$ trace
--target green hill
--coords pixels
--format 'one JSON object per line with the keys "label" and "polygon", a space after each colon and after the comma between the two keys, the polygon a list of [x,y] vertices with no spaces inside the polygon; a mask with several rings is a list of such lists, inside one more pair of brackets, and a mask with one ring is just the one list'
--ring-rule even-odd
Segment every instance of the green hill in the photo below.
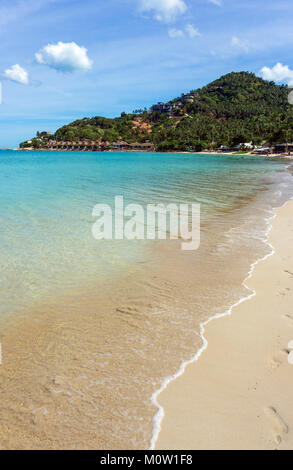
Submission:
{"label": "green hill", "polygon": [[239,143],[252,141],[256,144],[263,142],[280,142],[288,139],[293,141],[293,107],[288,104],[288,90],[286,86],[280,86],[272,82],[265,81],[251,73],[245,72],[228,74],[200,89],[192,90],[189,94],[176,98],[168,103],[161,103],[152,107],[150,111],[140,110],[130,114],[122,113],[119,118],[109,119],[101,117],[86,118],[75,121],[57,130],[54,136],[50,136],[43,132],[40,139],[33,139],[32,144],[24,143],[20,146],[33,145],[37,147],[45,146],[47,140],[68,141],[101,141],[109,143],[120,141],[125,141],[129,143],[150,141],[154,143],[157,150],[184,150],[193,149],[200,150],[205,147],[224,145],[235,145]]}

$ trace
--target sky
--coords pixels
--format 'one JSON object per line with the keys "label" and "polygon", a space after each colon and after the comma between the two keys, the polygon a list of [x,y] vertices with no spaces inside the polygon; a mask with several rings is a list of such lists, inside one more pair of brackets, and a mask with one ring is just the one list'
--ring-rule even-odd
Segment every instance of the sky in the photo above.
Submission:
{"label": "sky", "polygon": [[2,99],[0,107],[0,148],[17,147],[19,143],[35,135],[37,131],[54,131],[59,127],[79,118],[97,116],[114,117],[126,112],[150,106],[159,101],[167,101],[193,89],[199,88],[227,73],[234,71],[251,71],[265,79],[293,85],[293,4],[291,0],[91,0],[0,0],[0,80],[2,88]]}

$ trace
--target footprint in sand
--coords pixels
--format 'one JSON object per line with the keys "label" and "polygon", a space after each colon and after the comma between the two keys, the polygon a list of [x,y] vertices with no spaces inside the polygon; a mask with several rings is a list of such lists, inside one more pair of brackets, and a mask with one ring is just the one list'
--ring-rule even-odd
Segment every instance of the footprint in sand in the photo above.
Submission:
{"label": "footprint in sand", "polygon": [[286,357],[288,359],[290,354],[291,354],[289,349],[282,349],[271,361],[271,367],[275,369],[276,368],[280,366],[284,361]]}
{"label": "footprint in sand", "polygon": [[272,424],[272,431],[276,444],[280,445],[282,441],[285,434],[288,434],[289,430],[288,426],[282,418],[274,407],[265,407],[264,411],[267,417],[268,417]]}
{"label": "footprint in sand", "polygon": [[288,363],[291,365],[293,365],[293,340],[291,340],[288,344],[288,348],[289,352],[288,357]]}
{"label": "footprint in sand", "polygon": [[292,272],[288,270],[285,270],[283,271],[291,276],[293,276],[293,273]]}
{"label": "footprint in sand", "polygon": [[287,319],[291,322],[293,322],[293,315],[291,314],[286,314],[282,316]]}
{"label": "footprint in sand", "polygon": [[278,292],[278,295],[281,296],[286,296],[291,290],[290,288],[287,288],[283,289],[284,290]]}

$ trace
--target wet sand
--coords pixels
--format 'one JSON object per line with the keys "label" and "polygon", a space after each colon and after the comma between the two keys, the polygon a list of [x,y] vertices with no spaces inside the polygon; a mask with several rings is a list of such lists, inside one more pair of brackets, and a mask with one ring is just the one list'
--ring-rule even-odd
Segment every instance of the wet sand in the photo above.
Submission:
{"label": "wet sand", "polygon": [[275,254],[258,263],[246,284],[256,295],[234,308],[230,316],[212,321],[205,328],[205,336],[209,345],[198,360],[187,367],[183,375],[168,385],[158,398],[159,403],[164,407],[165,415],[156,445],[156,449],[277,449],[284,450],[293,448],[293,367],[290,363],[288,344],[293,339],[293,203],[291,201],[276,211],[277,216],[272,222],[272,229],[269,236],[269,241],[274,248]]}

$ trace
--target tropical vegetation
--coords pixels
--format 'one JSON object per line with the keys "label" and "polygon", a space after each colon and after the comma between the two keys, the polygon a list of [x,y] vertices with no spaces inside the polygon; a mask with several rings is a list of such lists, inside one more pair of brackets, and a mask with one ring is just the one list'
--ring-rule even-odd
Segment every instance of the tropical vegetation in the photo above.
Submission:
{"label": "tropical vegetation", "polygon": [[264,143],[268,144],[288,141],[293,141],[293,108],[288,101],[288,88],[283,85],[279,86],[272,82],[266,81],[248,72],[234,72],[224,76],[200,89],[193,90],[187,95],[176,98],[167,104],[172,110],[167,112],[156,109],[146,110],[137,110],[130,114],[122,113],[120,117],[111,119],[102,117],[86,117],[59,128],[53,136],[45,132],[39,133],[35,138],[21,144],[21,147],[41,148],[47,145],[48,141],[96,141],[107,142],[108,146],[115,142],[124,141],[130,144],[134,142],[152,142],[158,151],[189,150],[199,151],[208,148],[223,146],[233,147],[242,142],[251,142],[256,145]]}

